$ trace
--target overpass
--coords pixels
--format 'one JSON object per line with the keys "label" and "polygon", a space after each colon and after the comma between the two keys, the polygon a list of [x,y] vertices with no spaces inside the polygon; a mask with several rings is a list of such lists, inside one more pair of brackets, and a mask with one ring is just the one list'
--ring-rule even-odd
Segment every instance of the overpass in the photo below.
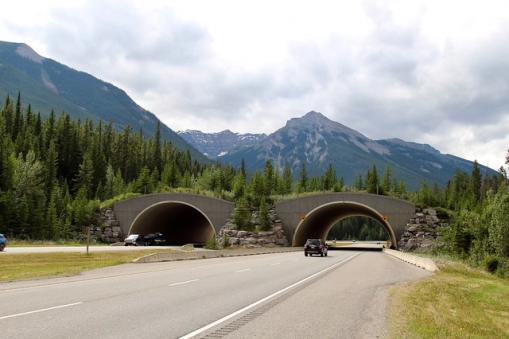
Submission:
{"label": "overpass", "polygon": [[307,238],[325,238],[332,227],[341,220],[352,216],[366,216],[378,221],[387,231],[391,239],[392,247],[396,247],[398,242],[404,231],[406,225],[415,213],[415,206],[409,202],[394,198],[375,194],[342,192],[343,193],[328,193],[308,195],[292,199],[284,200],[276,204],[276,212],[282,223],[289,241],[294,246],[303,246]]}
{"label": "overpass", "polygon": [[182,193],[155,193],[136,197],[115,203],[113,209],[123,234],[144,234],[160,232],[166,236],[172,245],[182,245],[188,243],[204,243],[214,235],[226,224],[234,209],[234,204],[227,201],[201,195]]}
{"label": "overpass", "polygon": [[[159,193],[140,196],[115,203],[113,209],[124,235],[135,233],[145,234],[159,232],[165,234],[172,244],[179,245],[187,243],[203,243],[219,232],[231,217],[234,207],[233,203],[223,200],[200,195],[184,193]],[[324,193],[304,196],[286,200],[276,203],[275,209],[278,216],[281,220],[288,240],[293,246],[302,246],[307,238],[325,238],[332,227],[341,220],[353,216],[365,216],[376,220],[382,224],[389,234],[393,247],[397,246],[397,243],[404,231],[404,227],[415,212],[415,206],[408,202],[390,197],[363,193]]]}

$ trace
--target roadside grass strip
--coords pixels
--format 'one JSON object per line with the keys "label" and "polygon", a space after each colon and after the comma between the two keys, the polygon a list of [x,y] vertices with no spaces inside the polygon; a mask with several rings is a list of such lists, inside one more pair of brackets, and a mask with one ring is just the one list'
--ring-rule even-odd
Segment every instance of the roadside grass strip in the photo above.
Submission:
{"label": "roadside grass strip", "polygon": [[[0,282],[12,281],[55,276],[66,276],[75,275],[87,270],[128,263],[137,258],[157,251],[151,250],[141,251],[109,252],[93,252],[88,255],[84,253],[73,252],[61,253],[38,253],[22,254],[0,255]],[[160,250],[166,252],[168,252],[172,250]]]}
{"label": "roadside grass strip", "polygon": [[388,316],[390,337],[395,338],[509,338],[509,280],[500,278],[480,270],[471,268],[461,262],[438,262],[440,271],[428,278],[413,282],[398,285],[392,288]]}

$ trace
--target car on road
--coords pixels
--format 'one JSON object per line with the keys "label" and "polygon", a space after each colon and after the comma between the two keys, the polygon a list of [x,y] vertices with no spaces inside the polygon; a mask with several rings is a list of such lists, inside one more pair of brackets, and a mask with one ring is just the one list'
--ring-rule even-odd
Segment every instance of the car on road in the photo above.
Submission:
{"label": "car on road", "polygon": [[167,244],[167,240],[163,234],[158,232],[157,233],[153,233],[143,236],[144,241],[146,246],[162,246]]}
{"label": "car on road", "polygon": [[125,238],[124,241],[124,245],[127,246],[131,245],[133,246],[137,246],[141,245],[142,246],[146,245],[146,243],[143,236],[139,234],[132,234]]}
{"label": "car on road", "polygon": [[323,256],[327,256],[328,248],[325,242],[321,239],[307,239],[307,240],[304,247],[304,252],[305,256],[311,256],[314,254],[318,254],[323,257]]}
{"label": "car on road", "polygon": [[3,251],[7,244],[7,240],[5,236],[2,234],[0,234],[0,251]]}

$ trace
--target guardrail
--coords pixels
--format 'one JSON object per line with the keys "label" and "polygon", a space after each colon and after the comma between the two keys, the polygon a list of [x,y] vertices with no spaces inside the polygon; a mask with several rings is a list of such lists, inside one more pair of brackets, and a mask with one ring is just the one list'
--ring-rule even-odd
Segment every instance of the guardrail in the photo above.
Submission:
{"label": "guardrail", "polygon": [[409,253],[388,249],[384,249],[383,251],[388,254],[401,260],[419,267],[428,271],[433,272],[438,271],[439,269],[433,260],[429,258],[425,258],[413,255]]}

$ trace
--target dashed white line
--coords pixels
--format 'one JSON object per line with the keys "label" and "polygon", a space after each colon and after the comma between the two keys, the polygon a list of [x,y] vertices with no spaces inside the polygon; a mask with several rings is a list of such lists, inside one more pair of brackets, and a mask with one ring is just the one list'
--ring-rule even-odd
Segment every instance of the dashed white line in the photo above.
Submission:
{"label": "dashed white line", "polygon": [[5,316],[1,316],[0,319],[1,320],[17,317],[31,314],[43,312],[68,307],[75,306],[83,303],[81,302],[78,302],[74,303],[55,306],[47,308],[30,311],[21,313],[13,314]]}
{"label": "dashed white line", "polygon": [[326,268],[290,285],[259,300],[232,313],[222,318],[200,328],[179,338],[182,339],[187,339],[192,338],[208,330],[213,327],[218,325],[230,319],[271,299],[289,290],[306,282],[347,262],[359,255],[361,253],[357,253],[350,256]]}
{"label": "dashed white line", "polygon": [[236,273],[240,273],[249,271],[252,269],[250,268],[245,268],[247,269],[243,269],[235,271]]}
{"label": "dashed white line", "polygon": [[172,283],[168,285],[169,287],[183,285],[198,281],[200,280],[198,279],[191,279],[193,280],[189,280],[180,282]]}
{"label": "dashed white line", "polygon": [[280,265],[280,262],[276,262],[278,263],[273,263],[269,265],[272,266]]}

